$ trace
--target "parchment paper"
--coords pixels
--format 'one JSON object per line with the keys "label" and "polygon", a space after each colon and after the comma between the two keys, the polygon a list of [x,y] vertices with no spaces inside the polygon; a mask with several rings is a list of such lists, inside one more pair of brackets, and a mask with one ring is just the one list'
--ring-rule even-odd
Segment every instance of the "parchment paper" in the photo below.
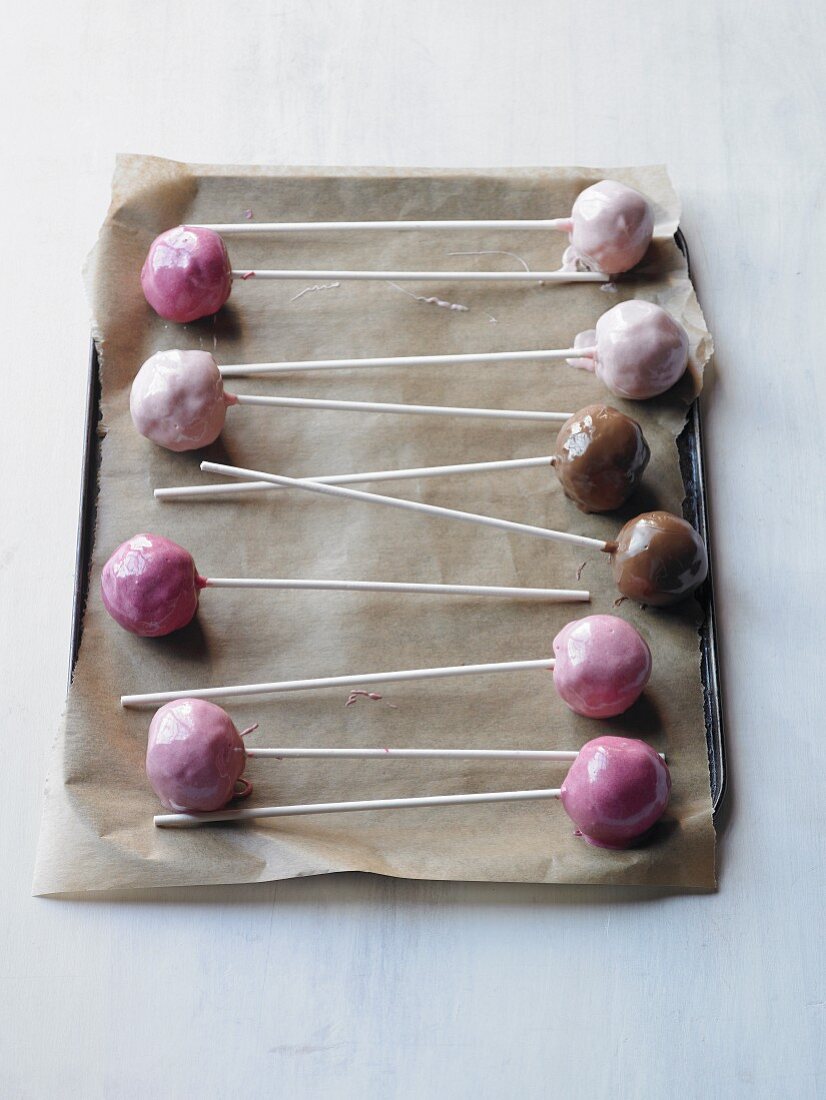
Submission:
{"label": "parchment paper", "polygon": [[[688,327],[692,343],[692,378],[664,398],[639,404],[611,401],[641,421],[653,454],[643,488],[621,516],[584,516],[565,498],[549,469],[378,484],[375,490],[608,539],[629,516],[656,506],[679,513],[683,495],[675,442],[712,345],[672,234],[680,213],[665,169],[361,170],[196,166],[126,155],[118,160],[111,203],[87,275],[102,369],[103,441],[97,528],[81,650],[50,769],[35,878],[36,893],[258,881],[354,869],[410,878],[713,886],[714,844],[701,696],[696,604],[664,612],[624,602],[615,612],[635,624],[652,646],[655,670],[642,700],[621,718],[601,723],[574,716],[555,694],[550,673],[536,672],[387,685],[380,699],[344,707],[347,692],[338,689],[227,702],[238,728],[260,722],[254,745],[576,747],[606,732],[642,737],[668,754],[674,785],[670,809],[648,845],[624,852],[605,852],[584,844],[557,802],[308,817],[180,831],[157,831],[151,821],[159,807],[142,765],[151,710],[121,710],[121,693],[550,656],[554,634],[572,617],[613,610],[616,593],[605,556],[535,539],[344,501],[284,491],[222,503],[161,504],[152,499],[153,487],[200,482],[200,453],[176,456],[137,435],[128,412],[129,386],[142,361],[161,347],[206,348],[222,362],[563,347],[617,301],[636,296],[662,303]],[[162,321],[144,302],[139,271],[153,236],[184,221],[299,220],[430,218],[539,218],[565,215],[582,187],[607,175],[635,185],[658,204],[658,237],[643,269],[608,291],[597,285],[404,284],[411,293],[463,304],[467,312],[425,303],[380,281],[296,295],[302,283],[243,282],[219,316],[182,327]],[[224,434],[205,457],[298,476],[550,454],[554,425],[245,407],[230,409]],[[100,567],[121,540],[148,529],[189,547],[204,575],[316,577],[575,587],[579,565],[591,606],[387,595],[207,590],[192,626],[165,639],[141,639],[124,632],[106,615],[99,598]],[[607,396],[595,376],[563,364],[346,371],[232,382],[237,392],[573,411]],[[538,269],[558,266],[566,241],[559,233],[465,232],[433,234],[372,233],[230,239],[234,267],[514,269],[510,256],[452,257],[454,251],[504,249]],[[565,765],[421,761],[257,762],[248,765],[256,805],[559,786]]]}

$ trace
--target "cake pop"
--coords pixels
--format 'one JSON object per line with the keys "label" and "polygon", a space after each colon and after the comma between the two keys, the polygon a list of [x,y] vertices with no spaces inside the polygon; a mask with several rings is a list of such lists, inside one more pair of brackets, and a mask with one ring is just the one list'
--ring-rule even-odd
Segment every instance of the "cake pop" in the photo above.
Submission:
{"label": "cake pop", "polygon": [[640,426],[637,422],[612,407],[603,405],[590,405],[574,414],[560,429],[551,463],[566,495],[584,512],[604,512],[619,508],[635,490],[649,461],[650,451]]}
{"label": "cake pop", "polygon": [[[564,630],[554,642],[560,646],[558,657],[479,664],[365,673],[261,683],[194,688],[121,696],[121,704],[126,707],[162,704],[183,696],[190,698],[227,698],[335,688],[362,688],[372,685],[467,676],[542,670],[554,670],[554,685],[569,708],[586,717],[611,717],[623,712],[638,698],[645,686],[650,672],[650,652],[632,626],[610,616],[598,616],[595,624],[589,624],[587,619],[571,625],[570,638]],[[561,674],[556,678],[557,663]]]}
{"label": "cake pop", "polygon": [[702,583],[707,573],[706,551],[701,538],[686,521],[665,512],[644,513],[627,523],[613,542],[429,504],[376,494],[339,486],[209,462],[201,462],[202,471],[242,480],[267,482],[275,485],[397,508],[471,523],[605,552],[611,557],[616,585],[622,594],[647,604],[666,606],[683,600]]}
{"label": "cake pop", "polygon": [[150,723],[146,760],[146,772],[153,789],[164,806],[173,811],[209,811],[221,809],[233,798],[249,796],[253,785],[241,778],[246,762],[246,753],[242,737],[229,716],[221,707],[203,700],[182,698],[169,703],[158,710]]}
{"label": "cake pop", "polygon": [[281,806],[267,806],[239,809],[218,809],[212,812],[195,811],[156,815],[153,823],[158,827],[187,827],[222,821],[242,821],[313,814],[487,804],[491,803],[559,799],[581,836],[597,847],[621,849],[642,839],[666,810],[670,791],[670,775],[666,764],[650,747],[639,741],[618,737],[607,737],[588,742],[577,755],[561,788],[507,791]]}
{"label": "cake pop", "polygon": [[198,227],[179,226],[163,233],[152,242],[141,273],[141,285],[147,301],[160,316],[168,320],[185,323],[216,313],[229,298],[232,287],[232,275],[228,253],[220,235],[211,230]]}
{"label": "cake pop", "polygon": [[[148,302],[165,318],[186,322],[214,313],[228,299],[232,278],[295,279],[315,281],[376,280],[406,281],[433,280],[440,282],[466,281],[537,282],[603,282],[634,267],[643,257],[653,236],[654,218],[649,202],[638,192],[617,181],[604,180],[585,189],[575,201],[569,218],[442,221],[328,222],[189,224],[166,231],[152,243],[142,274],[142,283]],[[393,271],[231,270],[221,234],[335,232],[378,229],[435,231],[443,229],[558,230],[569,234],[570,242],[562,268],[554,271],[483,272]]]}
{"label": "cake pop", "polygon": [[555,637],[553,647],[555,657],[554,682],[558,694],[574,712],[589,718],[603,719],[621,714],[637,701],[649,680],[652,664],[651,654],[648,645],[632,625],[613,615],[598,614],[568,623]]}
{"label": "cake pop", "polygon": [[179,452],[202,448],[215,441],[223,428],[227,406],[238,405],[384,413],[432,415],[548,422],[561,422],[569,419],[570,413],[523,410],[511,410],[332,400],[231,394],[225,391],[217,365],[210,354],[202,351],[173,350],[156,353],[145,362],[134,379],[130,396],[130,411],[137,430],[157,445]]}
{"label": "cake pop", "polygon": [[200,592],[206,588],[350,591],[370,591],[424,595],[445,595],[494,597],[541,600],[551,602],[587,602],[591,596],[587,590],[364,581],[263,578],[205,578],[198,573],[192,555],[181,546],[161,536],[141,532],[120,545],[103,567],[101,578],[101,596],[107,611],[124,629],[143,637],[163,636],[186,626],[197,613]]}
{"label": "cake pop", "polygon": [[595,329],[580,333],[575,340],[577,355],[568,360],[569,364],[593,371],[613,394],[633,400],[644,400],[664,393],[681,378],[687,368],[689,343],[686,331],[668,312],[651,302],[635,299],[618,304],[600,317]]}
{"label": "cake pop", "polygon": [[671,783],[669,769],[661,757],[645,742],[624,737],[602,736],[585,744],[563,782],[560,795],[563,806],[584,839],[594,846],[611,849],[623,849],[644,836],[661,817],[668,805]]}

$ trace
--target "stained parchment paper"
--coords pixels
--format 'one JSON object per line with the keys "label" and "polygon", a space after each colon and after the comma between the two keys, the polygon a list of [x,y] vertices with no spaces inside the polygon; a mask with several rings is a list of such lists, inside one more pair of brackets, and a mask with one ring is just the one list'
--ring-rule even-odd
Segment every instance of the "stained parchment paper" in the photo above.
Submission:
{"label": "stained parchment paper", "polygon": [[[36,893],[258,881],[355,869],[409,878],[713,886],[714,844],[699,670],[698,609],[693,602],[668,612],[615,603],[616,594],[606,556],[523,536],[291,491],[196,503],[158,503],[152,488],[207,480],[197,467],[202,457],[299,476],[551,454],[556,428],[547,424],[285,409],[231,408],[222,438],[204,453],[173,455],[140,438],[129,419],[129,388],[140,363],[159,348],[204,348],[224,362],[567,347],[609,307],[630,296],[658,301],[682,320],[692,339],[691,377],[663,398],[638,404],[609,400],[641,421],[653,454],[644,485],[622,515],[585,516],[566,500],[549,468],[375,485],[378,491],[608,539],[626,518],[656,506],[679,513],[683,494],[675,443],[712,345],[673,235],[680,212],[665,169],[359,170],[197,166],[127,155],[117,162],[112,203],[86,274],[101,362],[103,439],[96,538],[81,650],[48,777],[35,880]],[[123,710],[121,693],[550,656],[554,634],[572,617],[615,610],[639,629],[654,651],[654,672],[643,698],[623,717],[600,723],[575,716],[560,702],[547,671],[385,685],[380,698],[345,707],[346,690],[325,690],[226,702],[239,729],[259,721],[257,745],[574,747],[605,732],[642,737],[667,754],[674,782],[671,807],[647,845],[623,852],[602,851],[584,844],[557,802],[332,815],[162,832],[151,821],[159,807],[142,765],[151,710]],[[150,241],[163,229],[187,221],[304,220],[427,218],[540,218],[566,215],[581,188],[607,175],[637,186],[657,205],[658,236],[642,269],[606,290],[598,285],[420,284],[353,283],[296,296],[306,283],[240,282],[219,316],[181,327],[158,318],[143,299],[138,275]],[[206,576],[282,576],[577,587],[577,569],[593,596],[590,606],[372,594],[206,590],[195,622],[164,640],[134,638],[108,618],[99,599],[99,570],[117,544],[140,530],[161,533],[188,547]],[[572,411],[608,396],[594,375],[559,364],[351,370],[232,381],[236,392]],[[509,255],[455,256],[471,249],[512,251],[533,268],[557,267],[566,241],[559,233],[464,231],[235,237],[228,242],[235,267],[513,269],[520,262]],[[559,786],[565,765],[468,762],[252,761],[247,769],[258,805]],[[467,307],[458,311],[416,299],[431,296]]]}

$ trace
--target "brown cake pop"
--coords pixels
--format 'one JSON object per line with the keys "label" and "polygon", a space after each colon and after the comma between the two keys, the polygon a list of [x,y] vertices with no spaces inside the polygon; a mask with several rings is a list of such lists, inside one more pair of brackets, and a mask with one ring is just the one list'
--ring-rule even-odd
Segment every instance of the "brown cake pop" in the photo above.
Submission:
{"label": "brown cake pop", "polygon": [[566,496],[585,512],[606,512],[620,507],[629,497],[640,480],[650,458],[650,451],[639,423],[610,406],[595,404],[581,409],[565,422],[557,437],[555,453],[551,462]]}
{"label": "brown cake pop", "polygon": [[703,540],[688,522],[667,512],[654,511],[639,515],[623,526],[615,542],[607,544],[606,551],[610,554],[615,582],[621,593],[644,604],[667,606],[683,600],[705,580],[708,570],[707,552]]}

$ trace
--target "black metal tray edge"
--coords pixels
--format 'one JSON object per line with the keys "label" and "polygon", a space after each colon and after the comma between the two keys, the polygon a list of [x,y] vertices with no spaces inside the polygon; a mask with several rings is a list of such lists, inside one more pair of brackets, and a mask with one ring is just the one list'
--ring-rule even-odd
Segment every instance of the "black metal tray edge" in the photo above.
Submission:
{"label": "black metal tray edge", "polygon": [[[70,686],[80,646],[84,611],[88,599],[92,550],[96,521],[101,434],[100,383],[97,347],[92,339],[89,356],[85,432],[79,519],[76,547],[75,582],[69,675]],[[709,576],[696,595],[704,614],[700,631],[701,672],[712,806],[716,823],[725,796],[727,783],[723,717],[715,621],[712,571],[709,563]],[[697,529],[708,546],[708,515],[703,461],[700,405],[696,399],[689,409],[686,425],[677,440],[681,471],[686,493],[682,513]],[[676,241],[688,260],[688,253],[682,233],[678,231]]]}

